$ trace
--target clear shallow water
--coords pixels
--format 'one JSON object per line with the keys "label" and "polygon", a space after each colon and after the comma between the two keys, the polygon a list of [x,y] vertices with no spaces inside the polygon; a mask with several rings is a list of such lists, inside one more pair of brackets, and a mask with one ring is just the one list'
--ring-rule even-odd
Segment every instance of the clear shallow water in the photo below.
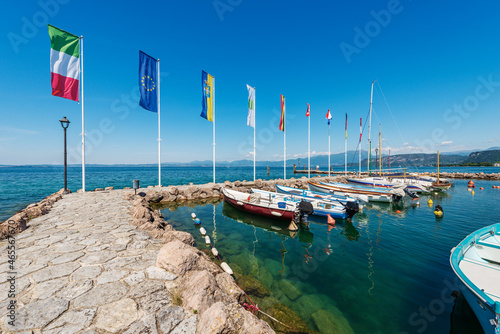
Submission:
{"label": "clear shallow water", "polygon": [[[324,319],[331,319],[342,324],[343,333],[368,333],[450,333],[450,316],[454,303],[451,292],[459,288],[449,264],[450,250],[467,235],[481,227],[498,222],[500,191],[491,187],[493,183],[486,181],[476,181],[475,195],[466,190],[467,180],[457,180],[455,186],[442,196],[431,196],[434,202],[432,208],[427,205],[428,197],[422,196],[419,206],[394,207],[390,205],[378,205],[355,216],[351,224],[340,220],[330,232],[324,219],[314,219],[307,230],[302,230],[294,237],[288,232],[280,229],[288,225],[243,213],[223,202],[189,207],[176,207],[162,210],[163,215],[176,229],[193,233],[200,249],[208,249],[190,217],[191,211],[196,213],[225,261],[237,270],[260,280],[271,292],[271,297],[256,300],[264,307],[279,302],[292,309],[314,330],[319,331],[329,324]],[[432,212],[437,203],[443,206],[445,213],[443,219],[437,219]],[[482,333],[475,323],[469,323],[470,327],[461,333]],[[454,333],[460,333],[455,327]]]}

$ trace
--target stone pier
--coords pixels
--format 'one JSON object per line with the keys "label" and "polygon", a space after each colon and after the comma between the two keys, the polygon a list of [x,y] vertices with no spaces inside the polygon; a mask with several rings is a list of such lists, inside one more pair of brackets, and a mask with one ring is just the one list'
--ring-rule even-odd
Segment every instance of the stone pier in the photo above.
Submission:
{"label": "stone pier", "polygon": [[[177,236],[170,226],[161,231],[152,228],[147,231],[137,226],[146,224],[144,218],[151,210],[142,198],[133,196],[133,190],[114,190],[108,191],[67,194],[55,203],[49,212],[28,222],[26,230],[0,242],[0,319],[0,333],[125,333],[129,334],[136,333],[219,333],[230,327],[239,332],[258,333],[273,333],[269,326],[238,305],[237,300],[244,292],[235,288],[232,279],[195,248],[189,245],[192,238]],[[203,296],[196,295],[196,290],[184,288],[209,276],[215,276],[209,291],[199,291]],[[191,263],[189,269],[174,256],[170,259],[167,254],[173,249],[180,249],[179,254],[189,254]],[[224,324],[214,324],[209,310],[225,317]],[[8,247],[14,245],[16,259],[9,262]],[[228,308],[239,315],[232,323],[231,316],[224,313]],[[13,303],[15,307],[11,312],[7,307]],[[157,256],[160,252],[166,253],[165,257]],[[159,236],[164,239],[155,239],[150,235]],[[196,257],[198,266],[192,264]]]}

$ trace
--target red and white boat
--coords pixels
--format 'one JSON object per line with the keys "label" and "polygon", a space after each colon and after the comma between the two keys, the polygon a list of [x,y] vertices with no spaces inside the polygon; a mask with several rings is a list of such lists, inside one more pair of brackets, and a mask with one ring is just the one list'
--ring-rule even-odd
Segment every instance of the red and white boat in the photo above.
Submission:
{"label": "red and white boat", "polygon": [[294,212],[297,206],[297,203],[291,202],[281,202],[275,201],[259,194],[250,194],[224,188],[222,189],[224,200],[236,208],[240,210],[262,216],[292,221],[294,217]]}

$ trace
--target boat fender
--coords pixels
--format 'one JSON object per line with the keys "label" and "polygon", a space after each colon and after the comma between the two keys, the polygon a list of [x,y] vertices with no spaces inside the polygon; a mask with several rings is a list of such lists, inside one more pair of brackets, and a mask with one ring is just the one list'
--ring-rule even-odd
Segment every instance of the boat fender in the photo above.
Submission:
{"label": "boat fender", "polygon": [[282,213],[274,211],[271,211],[271,213],[273,216],[277,216],[278,217],[282,216]]}
{"label": "boat fender", "polygon": [[209,236],[205,236],[205,242],[208,246],[210,243],[210,237]]}
{"label": "boat fender", "polygon": [[239,201],[237,201],[237,204],[241,206],[245,205],[244,204],[243,202]]}
{"label": "boat fender", "polygon": [[327,224],[330,225],[335,226],[335,219],[330,216],[332,215],[328,214],[327,215]]}
{"label": "boat fender", "polygon": [[230,275],[233,275],[233,271],[232,270],[226,262],[222,262],[221,264],[221,268],[227,273]]}
{"label": "boat fender", "polygon": [[199,230],[201,234],[202,235],[206,235],[206,231],[202,226]]}
{"label": "boat fender", "polygon": [[191,213],[192,220],[193,219],[197,218],[196,217],[196,214],[195,213]]}
{"label": "boat fender", "polygon": [[199,218],[195,218],[194,220],[194,224],[196,225],[200,225],[201,224],[201,220]]}
{"label": "boat fender", "polygon": [[217,257],[218,256],[218,252],[216,248],[214,246],[211,250],[213,255]]}

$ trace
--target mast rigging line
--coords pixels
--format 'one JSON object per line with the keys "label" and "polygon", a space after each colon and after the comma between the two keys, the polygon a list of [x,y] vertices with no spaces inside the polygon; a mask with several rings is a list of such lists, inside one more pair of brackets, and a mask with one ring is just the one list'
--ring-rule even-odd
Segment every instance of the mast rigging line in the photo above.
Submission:
{"label": "mast rigging line", "polygon": [[[377,80],[377,85],[380,91],[380,93],[392,119],[403,142],[407,142],[405,138],[404,138],[396,120],[388,103],[381,87],[378,81]],[[418,166],[414,163],[413,162],[413,167],[416,168],[417,172],[419,172]],[[409,168],[411,167],[407,165],[408,169]],[[378,92],[376,89],[376,93],[378,94]],[[386,138],[386,142],[388,142]],[[381,102],[380,102],[381,104],[383,103]]]}
{"label": "mast rigging line", "polygon": [[[358,139],[356,149],[353,155],[352,159],[350,163],[352,164],[354,160],[356,157],[356,153],[358,153],[358,151],[360,144],[359,140]],[[363,126],[362,135],[365,133],[365,129],[367,122],[365,121]],[[367,117],[366,115],[365,120],[368,119],[369,112],[368,110]]]}

